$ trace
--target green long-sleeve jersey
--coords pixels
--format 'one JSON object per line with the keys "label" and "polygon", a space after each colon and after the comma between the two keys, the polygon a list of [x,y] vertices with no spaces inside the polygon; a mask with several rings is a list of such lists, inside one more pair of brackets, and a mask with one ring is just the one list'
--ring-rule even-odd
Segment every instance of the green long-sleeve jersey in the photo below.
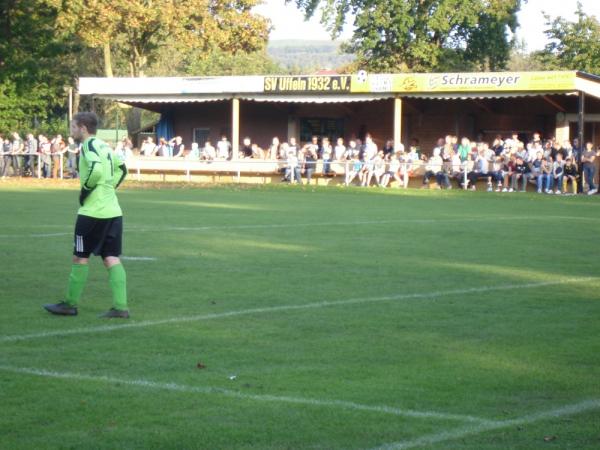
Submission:
{"label": "green long-sleeve jersey", "polygon": [[80,183],[82,189],[91,190],[90,194],[85,198],[84,203],[79,209],[78,214],[96,218],[110,218],[122,216],[122,212],[116,194],[116,189],[126,176],[127,170],[124,163],[113,153],[111,148],[104,142],[93,136],[83,142],[79,163]]}

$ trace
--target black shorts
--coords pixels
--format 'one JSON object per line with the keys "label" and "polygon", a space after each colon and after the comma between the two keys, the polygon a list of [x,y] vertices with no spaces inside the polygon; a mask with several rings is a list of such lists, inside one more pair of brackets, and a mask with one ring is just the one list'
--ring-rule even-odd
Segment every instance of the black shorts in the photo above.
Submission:
{"label": "black shorts", "polygon": [[122,250],[122,240],[123,218],[119,217],[104,219],[95,218],[78,214],[75,227],[74,244],[74,255],[81,258],[88,258],[90,254],[99,255],[103,258],[110,256],[119,257]]}

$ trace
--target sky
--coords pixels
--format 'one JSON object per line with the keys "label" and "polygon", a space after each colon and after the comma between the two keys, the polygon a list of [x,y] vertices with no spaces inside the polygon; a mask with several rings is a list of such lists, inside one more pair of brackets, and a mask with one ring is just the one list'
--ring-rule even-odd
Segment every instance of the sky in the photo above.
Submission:
{"label": "sky", "polygon": [[[308,22],[304,21],[303,14],[292,4],[285,4],[284,0],[265,0],[265,4],[254,9],[259,13],[271,19],[274,28],[270,35],[270,40],[291,39],[311,39],[318,40],[330,38],[321,25],[318,18],[314,18]],[[530,0],[523,5],[519,14],[519,22],[521,26],[517,34],[520,39],[524,39],[528,51],[540,50],[544,47],[546,40],[543,32],[545,28],[544,23],[543,12],[547,13],[554,18],[559,15],[570,20],[575,19],[577,0]],[[588,14],[596,15],[600,19],[600,0],[579,0]],[[351,35],[351,26],[346,26],[342,38],[348,39]]]}

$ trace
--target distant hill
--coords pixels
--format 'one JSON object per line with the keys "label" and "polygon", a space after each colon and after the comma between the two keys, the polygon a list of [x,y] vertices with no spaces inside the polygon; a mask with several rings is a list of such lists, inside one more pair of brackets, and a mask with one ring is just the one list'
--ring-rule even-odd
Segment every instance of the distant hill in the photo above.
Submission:
{"label": "distant hill", "polygon": [[268,43],[267,49],[268,55],[285,70],[291,73],[310,73],[320,69],[336,69],[351,63],[354,59],[354,55],[341,53],[340,49],[341,43],[339,42],[327,40],[273,40]]}

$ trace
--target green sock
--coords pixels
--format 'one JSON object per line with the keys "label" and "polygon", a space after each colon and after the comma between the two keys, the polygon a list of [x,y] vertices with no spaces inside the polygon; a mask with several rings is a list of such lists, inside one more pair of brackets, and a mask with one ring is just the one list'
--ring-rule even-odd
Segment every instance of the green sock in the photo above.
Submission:
{"label": "green sock", "polygon": [[118,310],[127,310],[126,277],[126,273],[122,264],[116,264],[108,269],[109,275],[109,282],[113,296],[113,307]]}
{"label": "green sock", "polygon": [[88,275],[88,264],[72,264],[71,272],[69,276],[67,293],[66,296],[66,301],[69,305],[73,306],[77,305],[80,299],[82,293],[85,286]]}

